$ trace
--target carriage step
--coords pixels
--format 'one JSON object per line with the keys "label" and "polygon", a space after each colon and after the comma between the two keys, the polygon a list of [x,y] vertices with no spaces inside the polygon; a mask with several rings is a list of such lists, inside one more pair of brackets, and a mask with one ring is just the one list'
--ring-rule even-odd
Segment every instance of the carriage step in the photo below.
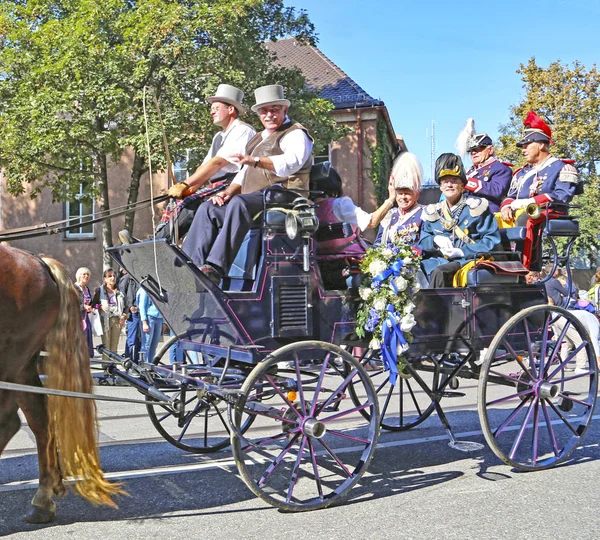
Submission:
{"label": "carriage step", "polygon": [[480,451],[484,449],[484,445],[476,442],[470,441],[451,440],[448,444],[450,448],[463,452],[469,452]]}

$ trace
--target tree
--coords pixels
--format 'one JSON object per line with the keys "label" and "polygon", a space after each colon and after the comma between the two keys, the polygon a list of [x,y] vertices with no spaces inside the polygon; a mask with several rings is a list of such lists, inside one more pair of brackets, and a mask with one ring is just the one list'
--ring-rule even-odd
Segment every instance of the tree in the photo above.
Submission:
{"label": "tree", "polygon": [[[11,194],[22,194],[27,183],[33,185],[33,196],[46,187],[51,189],[55,201],[71,200],[81,184],[87,186],[87,197],[98,198],[100,210],[108,210],[108,168],[129,146],[134,152],[128,202],[137,202],[140,179],[151,164],[154,171],[166,168],[162,134],[151,99],[157,97],[172,155],[183,154],[187,148],[198,148],[198,155],[205,154],[215,130],[205,100],[221,81],[243,88],[250,102],[255,87],[276,82],[284,85],[295,106],[297,119],[316,129],[317,145],[326,146],[337,133],[328,111],[333,107],[305,89],[305,81],[298,71],[276,67],[263,42],[291,35],[303,42],[315,43],[314,29],[305,12],[285,7],[282,0],[83,0],[4,0],[0,6],[0,159]],[[104,247],[112,245],[112,233],[109,221],[103,224]],[[150,163],[146,149],[146,119],[152,159]],[[132,230],[134,214],[126,216],[126,226]],[[144,111],[144,94],[150,106]]]}
{"label": "tree", "polygon": [[533,110],[546,120],[553,132],[553,142],[552,153],[558,157],[573,159],[581,177],[585,182],[585,191],[583,195],[576,197],[574,203],[582,206],[579,210],[581,235],[574,246],[587,253],[591,263],[595,263],[600,242],[598,235],[600,231],[600,180],[597,167],[600,160],[600,75],[595,64],[588,70],[579,61],[569,65],[554,61],[546,69],[537,65],[534,57],[525,65],[521,64],[517,71],[522,77],[525,96],[518,104],[511,106],[509,123],[500,127],[501,134],[498,155],[519,166],[525,163],[516,145],[523,128],[522,122],[529,110]]}

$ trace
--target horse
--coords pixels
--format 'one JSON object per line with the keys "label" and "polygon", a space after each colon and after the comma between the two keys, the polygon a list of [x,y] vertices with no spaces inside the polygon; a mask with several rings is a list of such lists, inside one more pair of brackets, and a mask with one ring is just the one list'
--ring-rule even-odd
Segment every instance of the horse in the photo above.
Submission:
{"label": "horse", "polygon": [[[5,245],[0,246],[0,381],[42,387],[37,365],[42,350],[48,353],[41,369],[47,377],[47,384],[50,388],[68,391],[91,393],[93,384],[89,364],[89,353],[82,326],[80,297],[63,265],[54,259],[36,256]],[[71,477],[74,490],[93,504],[116,507],[114,496],[124,493],[119,485],[106,480],[100,466],[97,439],[96,409],[94,400],[48,395],[0,389],[0,455],[21,424],[17,411],[21,409],[36,439],[39,471],[39,486],[32,500],[26,519],[31,523],[49,523],[55,519],[56,507],[54,500],[62,498],[68,492],[62,478]]]}

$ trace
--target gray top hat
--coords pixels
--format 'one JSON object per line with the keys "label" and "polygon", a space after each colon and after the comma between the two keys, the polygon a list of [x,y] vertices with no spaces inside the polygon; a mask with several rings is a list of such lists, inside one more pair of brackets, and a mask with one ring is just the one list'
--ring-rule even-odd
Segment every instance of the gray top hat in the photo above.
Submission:
{"label": "gray top hat", "polygon": [[235,107],[241,115],[245,114],[246,110],[242,103],[244,96],[244,92],[233,86],[226,84],[220,84],[214,96],[208,97],[207,100],[211,104],[216,101],[226,103]]}
{"label": "gray top hat", "polygon": [[252,112],[258,113],[259,108],[269,105],[282,105],[288,107],[290,106],[290,101],[284,97],[284,88],[280,85],[269,85],[260,87],[255,90],[255,96],[256,104],[251,107]]}

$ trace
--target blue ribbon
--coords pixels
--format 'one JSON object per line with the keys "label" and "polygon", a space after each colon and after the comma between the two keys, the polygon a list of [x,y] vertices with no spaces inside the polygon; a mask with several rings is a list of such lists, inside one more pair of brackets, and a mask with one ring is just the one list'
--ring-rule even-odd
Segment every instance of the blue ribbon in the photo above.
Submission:
{"label": "blue ribbon", "polygon": [[387,309],[387,321],[383,323],[382,334],[382,357],[385,369],[389,371],[390,375],[390,381],[392,385],[396,384],[398,374],[397,359],[397,353],[398,345],[406,345],[407,343],[400,328],[400,324],[396,320],[395,308],[392,304],[388,304]]}
{"label": "blue ribbon", "polygon": [[[387,269],[385,271],[373,278],[373,282],[381,283],[391,276],[396,277],[401,276],[401,270],[404,264],[402,260],[398,259]],[[393,279],[392,278],[391,283],[395,294],[398,294],[398,291]]]}

